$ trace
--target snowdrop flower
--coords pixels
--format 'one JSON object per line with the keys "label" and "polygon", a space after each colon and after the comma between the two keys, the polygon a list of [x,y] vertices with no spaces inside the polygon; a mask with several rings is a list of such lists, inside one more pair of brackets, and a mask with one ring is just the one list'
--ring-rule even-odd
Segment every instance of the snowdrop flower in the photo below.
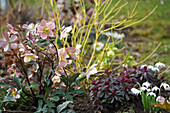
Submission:
{"label": "snowdrop flower", "polygon": [[93,64],[90,68],[86,73],[86,77],[88,81],[90,77],[90,75],[98,73],[97,72],[97,70],[95,66],[98,64]]}
{"label": "snowdrop flower", "polygon": [[161,67],[165,67],[165,64],[160,62],[159,62],[154,65],[158,68]]}
{"label": "snowdrop flower", "polygon": [[147,68],[147,65],[145,64],[143,65],[142,66],[141,64],[140,69],[142,69],[146,66]]}
{"label": "snowdrop flower", "polygon": [[60,39],[63,40],[61,39],[67,37],[67,34],[72,30],[72,26],[68,26],[70,27],[67,27],[61,32]]}
{"label": "snowdrop flower", "polygon": [[149,88],[150,87],[150,83],[149,82],[145,82],[142,84],[142,88],[143,87]]}
{"label": "snowdrop flower", "polygon": [[53,83],[55,84],[56,83],[60,83],[61,79],[60,80],[60,76],[56,75],[52,78]]}
{"label": "snowdrop flower", "polygon": [[148,96],[152,96],[156,97],[156,94],[152,92],[151,92],[146,95]]}
{"label": "snowdrop flower", "polygon": [[8,33],[3,33],[2,36],[3,34],[3,38],[4,39],[0,40],[0,46],[3,47],[5,52],[6,52],[12,49],[17,49],[18,46],[16,42],[17,42],[17,36],[16,35],[12,35],[10,38]]}
{"label": "snowdrop flower", "polygon": [[[98,51],[102,50],[102,49],[104,46],[105,45],[101,42],[97,42],[96,47],[96,51]],[[95,48],[95,44],[93,44],[94,49]]]}
{"label": "snowdrop flower", "polygon": [[107,56],[114,56],[115,54],[115,52],[111,50],[110,49],[107,53]]}
{"label": "snowdrop flower", "polygon": [[113,33],[109,32],[105,32],[105,34],[112,37],[116,39],[121,39],[125,37],[125,35],[124,34],[120,34],[116,32]]}
{"label": "snowdrop flower", "polygon": [[159,73],[159,69],[158,68],[151,65],[150,64],[147,68],[147,69],[151,69],[153,71],[158,71]]}
{"label": "snowdrop flower", "polygon": [[168,84],[166,83],[162,83],[160,87],[161,89],[163,87],[165,90],[170,91],[170,88]]}
{"label": "snowdrop flower", "polygon": [[36,61],[38,58],[38,56],[32,53],[26,53],[20,57],[24,57],[24,62],[30,62],[31,60]]}
{"label": "snowdrop flower", "polygon": [[140,91],[142,92],[143,91],[147,91],[147,88],[145,87],[140,87]]}
{"label": "snowdrop flower", "polygon": [[132,88],[131,91],[133,94],[137,95],[141,93],[141,91],[135,88]]}
{"label": "snowdrop flower", "polygon": [[160,91],[160,89],[156,86],[155,85],[152,89],[153,93],[155,91]]}

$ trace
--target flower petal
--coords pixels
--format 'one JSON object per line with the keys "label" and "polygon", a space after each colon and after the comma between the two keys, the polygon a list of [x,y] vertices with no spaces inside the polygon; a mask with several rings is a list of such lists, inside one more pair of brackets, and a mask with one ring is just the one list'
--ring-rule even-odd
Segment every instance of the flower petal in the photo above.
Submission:
{"label": "flower petal", "polygon": [[15,43],[11,43],[10,46],[11,49],[17,49],[18,45]]}
{"label": "flower petal", "polygon": [[47,22],[43,19],[40,24],[43,28],[44,27],[47,25]]}
{"label": "flower petal", "polygon": [[53,22],[48,22],[47,25],[47,27],[51,30],[55,29],[55,23]]}
{"label": "flower petal", "polygon": [[47,40],[47,34],[43,32],[41,35],[41,38],[45,40],[46,38]]}
{"label": "flower petal", "polygon": [[5,52],[9,50],[9,44],[6,44],[4,48],[4,50]]}
{"label": "flower petal", "polygon": [[18,38],[17,37],[16,35],[12,35],[9,40],[11,42],[16,42]]}

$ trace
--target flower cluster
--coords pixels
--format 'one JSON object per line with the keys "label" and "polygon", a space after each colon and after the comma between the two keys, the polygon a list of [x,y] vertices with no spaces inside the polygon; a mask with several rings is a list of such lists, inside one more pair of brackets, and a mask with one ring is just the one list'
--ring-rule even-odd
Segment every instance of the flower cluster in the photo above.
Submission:
{"label": "flower cluster", "polygon": [[141,66],[141,70],[142,69],[145,67],[147,67],[147,69],[150,69],[155,72],[157,71],[158,73],[160,70],[160,68],[165,67],[165,64],[160,62],[157,62],[154,66],[152,65],[146,65],[146,64]]}

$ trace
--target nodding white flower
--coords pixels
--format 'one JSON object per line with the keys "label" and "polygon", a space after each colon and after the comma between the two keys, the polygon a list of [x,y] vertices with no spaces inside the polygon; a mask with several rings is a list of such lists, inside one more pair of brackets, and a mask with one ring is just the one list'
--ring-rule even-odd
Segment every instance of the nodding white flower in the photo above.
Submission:
{"label": "nodding white flower", "polygon": [[165,100],[165,98],[161,96],[158,96],[156,99],[157,102],[161,104],[163,104]]}
{"label": "nodding white flower", "polygon": [[151,91],[150,87],[148,90],[147,88],[147,92],[150,92]]}
{"label": "nodding white flower", "polygon": [[143,65],[142,66],[141,64],[140,69],[142,69],[146,66],[147,68],[147,65],[145,64]]}
{"label": "nodding white flower", "polygon": [[143,87],[149,88],[150,87],[150,83],[149,82],[145,82],[142,84],[142,88]]}
{"label": "nodding white flower", "polygon": [[158,71],[159,73],[159,71],[158,67],[155,67],[151,65],[150,65],[146,67],[148,68],[146,69],[151,69],[153,71]]}
{"label": "nodding white flower", "polygon": [[[104,46],[105,45],[101,42],[97,42],[96,47],[96,51],[98,51],[102,50],[102,49]],[[95,48],[95,44],[93,44],[94,49]]]}
{"label": "nodding white flower", "polygon": [[165,64],[160,62],[159,62],[154,65],[158,68],[161,67],[165,67]]}
{"label": "nodding white flower", "polygon": [[141,93],[141,91],[135,88],[132,88],[131,91],[133,94],[137,95]]}
{"label": "nodding white flower", "polygon": [[53,83],[60,83],[60,80],[61,82],[60,76],[56,75],[52,78]]}
{"label": "nodding white flower", "polygon": [[151,92],[146,95],[148,96],[152,96],[156,97],[156,94],[152,92]]}
{"label": "nodding white flower", "polygon": [[125,37],[125,35],[124,34],[120,34],[116,32],[113,33],[109,32],[105,32],[105,34],[112,37],[116,39],[121,39]]}
{"label": "nodding white flower", "polygon": [[160,91],[160,89],[156,86],[155,85],[152,89],[152,91]]}
{"label": "nodding white flower", "polygon": [[90,68],[86,73],[86,77],[88,81],[90,77],[90,75],[98,73],[97,72],[97,68],[95,66],[98,64],[93,64]]}
{"label": "nodding white flower", "polygon": [[162,86],[165,90],[170,91],[170,88],[168,84],[166,83],[162,83],[160,87],[161,88]]}
{"label": "nodding white flower", "polygon": [[67,37],[67,33],[68,33],[72,30],[72,26],[68,26],[70,27],[67,27],[61,32],[60,39],[63,40],[61,39]]}
{"label": "nodding white flower", "polygon": [[147,91],[147,88],[145,87],[140,87],[140,91],[142,92],[143,91]]}
{"label": "nodding white flower", "polygon": [[38,58],[38,56],[32,53],[26,53],[20,57],[24,57],[24,62],[30,62],[31,60],[36,61]]}

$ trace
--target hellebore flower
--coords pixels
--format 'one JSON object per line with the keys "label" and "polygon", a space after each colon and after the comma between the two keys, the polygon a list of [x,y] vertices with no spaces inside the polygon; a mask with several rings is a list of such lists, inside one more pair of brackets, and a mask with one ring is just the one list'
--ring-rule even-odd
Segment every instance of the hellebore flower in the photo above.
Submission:
{"label": "hellebore flower", "polygon": [[156,99],[157,102],[161,104],[163,104],[165,100],[165,98],[161,96],[158,96]]}
{"label": "hellebore flower", "polygon": [[[101,42],[97,42],[96,47],[96,51],[98,51],[102,50],[102,49],[104,46],[105,45]],[[93,47],[95,47],[95,44],[93,44]]]}
{"label": "hellebore flower", "polygon": [[166,83],[162,83],[160,87],[161,89],[163,87],[165,90],[170,91],[170,88],[168,84]]}
{"label": "hellebore flower", "polygon": [[61,32],[60,39],[63,40],[61,39],[67,37],[67,34],[72,30],[72,26],[68,26],[70,27],[67,27]]}
{"label": "hellebore flower", "polygon": [[141,93],[141,91],[135,88],[132,88],[131,91],[133,94],[137,95]]}
{"label": "hellebore flower", "polygon": [[7,26],[9,30],[9,32],[15,35],[18,35],[18,32],[14,30],[16,29],[11,25],[11,24],[7,24]]}
{"label": "hellebore flower", "polygon": [[159,62],[154,65],[158,68],[161,67],[165,67],[165,64],[160,62]]}
{"label": "hellebore flower", "polygon": [[27,35],[28,37],[31,32],[31,35],[36,35],[37,36],[38,35],[37,30],[37,29],[39,25],[40,24],[35,24],[35,25],[32,23],[28,24],[30,25],[25,24],[21,27],[24,28],[30,31],[27,32]]}
{"label": "hellebore flower", "polygon": [[20,57],[24,57],[24,62],[30,62],[31,60],[36,61],[38,57],[38,56],[32,53],[26,53]]}
{"label": "hellebore flower", "polygon": [[52,78],[53,83],[55,84],[56,83],[60,83],[61,79],[60,80],[60,76],[56,75]]}
{"label": "hellebore flower", "polygon": [[54,35],[52,31],[53,30],[55,29],[55,23],[53,22],[48,22],[48,23],[44,20],[42,20],[40,24],[40,26],[38,26],[38,33],[39,33],[41,38],[45,40],[45,38],[46,40],[48,36],[52,37]]}
{"label": "hellebore flower", "polygon": [[3,47],[5,52],[6,52],[12,49],[17,49],[18,46],[16,42],[17,42],[17,36],[16,35],[12,35],[10,38],[8,33],[3,33],[3,38],[4,39],[0,40],[0,46]]}
{"label": "hellebore flower", "polygon": [[149,88],[150,87],[150,83],[149,82],[145,82],[141,85],[144,87]]}
{"label": "hellebore flower", "polygon": [[68,58],[69,57],[65,49],[63,48],[62,48],[58,50],[59,60],[59,67],[65,67],[68,63],[69,65],[69,63],[66,58]]}
{"label": "hellebore flower", "polygon": [[98,64],[93,64],[90,68],[86,73],[86,77],[88,81],[90,77],[90,75],[98,73],[97,72],[97,70],[95,66]]}
{"label": "hellebore flower", "polygon": [[10,88],[6,91],[8,92],[11,92],[13,96],[14,101],[15,100],[20,98],[20,94],[18,93],[16,88]]}

